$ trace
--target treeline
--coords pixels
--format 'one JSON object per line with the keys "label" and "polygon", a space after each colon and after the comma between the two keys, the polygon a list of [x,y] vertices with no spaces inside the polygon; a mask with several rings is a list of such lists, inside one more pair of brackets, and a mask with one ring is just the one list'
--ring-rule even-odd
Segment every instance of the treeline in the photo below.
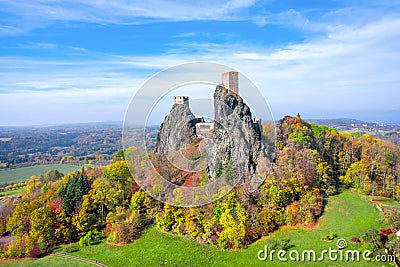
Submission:
{"label": "treeline", "polygon": [[[14,206],[11,202],[1,229],[9,231],[14,238],[11,244],[3,245],[0,253],[2,257],[18,257],[29,256],[36,257],[46,254],[56,245],[78,241],[81,246],[98,243],[101,238],[105,237],[109,243],[128,243],[138,238],[145,227],[155,225],[161,230],[227,249],[243,248],[282,225],[313,224],[323,212],[326,197],[337,193],[340,186],[352,187],[363,193],[391,197],[398,200],[400,196],[399,174],[400,168],[400,151],[398,146],[365,135],[340,133],[334,129],[307,123],[301,120],[300,116],[292,117],[286,116],[277,125],[277,157],[269,174],[260,188],[252,193],[245,190],[246,186],[238,185],[222,198],[212,203],[199,207],[188,208],[174,207],[157,201],[141,190],[133,178],[121,152],[117,154],[110,165],[76,172],[49,180],[35,177],[28,181],[23,197]],[[266,132],[271,130],[267,124],[262,128]],[[135,174],[139,175],[140,163]]]}
{"label": "treeline", "polygon": [[340,184],[348,187],[352,187],[365,194],[378,195],[388,197],[395,199],[400,199],[400,147],[392,143],[358,133],[339,132],[335,129],[303,122],[299,116],[295,117],[285,117],[278,125],[278,140],[277,145],[281,153],[290,147],[295,147],[297,151],[303,151],[312,150],[318,154],[319,158],[328,164],[331,172],[331,176],[335,179],[336,187]]}

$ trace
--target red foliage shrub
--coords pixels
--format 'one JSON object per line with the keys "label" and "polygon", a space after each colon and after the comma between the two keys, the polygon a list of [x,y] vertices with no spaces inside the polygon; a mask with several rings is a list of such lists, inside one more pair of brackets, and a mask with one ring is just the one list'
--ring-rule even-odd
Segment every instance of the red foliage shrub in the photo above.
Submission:
{"label": "red foliage shrub", "polygon": [[199,185],[201,181],[201,175],[198,173],[192,173],[194,174],[189,174],[182,186],[185,187],[195,187]]}
{"label": "red foliage shrub", "polygon": [[29,257],[34,258],[40,258],[42,254],[38,245],[35,245],[29,253]]}
{"label": "red foliage shrub", "polygon": [[356,237],[354,237],[354,236],[350,238],[350,242],[353,243],[359,243],[360,241],[360,239]]}
{"label": "red foliage shrub", "polygon": [[218,239],[220,237],[216,234],[213,234],[211,237],[211,242],[216,245],[218,243]]}
{"label": "red foliage shrub", "polygon": [[380,230],[380,234],[386,236],[391,235],[389,234],[395,233],[395,229],[389,228],[383,228],[381,229]]}
{"label": "red foliage shrub", "polygon": [[54,198],[49,206],[49,208],[53,213],[58,214],[61,212],[62,204],[62,199],[61,197],[58,197]]}
{"label": "red foliage shrub", "polygon": [[112,228],[112,226],[111,222],[107,222],[106,225],[105,233],[107,237],[108,236],[109,236],[111,232]]}

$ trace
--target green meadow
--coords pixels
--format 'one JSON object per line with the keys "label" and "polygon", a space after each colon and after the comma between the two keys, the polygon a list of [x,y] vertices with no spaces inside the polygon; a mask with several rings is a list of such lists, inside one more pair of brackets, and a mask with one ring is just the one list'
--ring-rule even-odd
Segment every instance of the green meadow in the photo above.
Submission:
{"label": "green meadow", "polygon": [[23,167],[15,169],[0,170],[0,184],[9,184],[13,183],[22,182],[30,179],[31,176],[39,176],[50,170],[57,170],[62,173],[66,174],[78,170],[79,170],[83,167],[69,164],[48,164],[46,165],[38,165],[27,167]]}

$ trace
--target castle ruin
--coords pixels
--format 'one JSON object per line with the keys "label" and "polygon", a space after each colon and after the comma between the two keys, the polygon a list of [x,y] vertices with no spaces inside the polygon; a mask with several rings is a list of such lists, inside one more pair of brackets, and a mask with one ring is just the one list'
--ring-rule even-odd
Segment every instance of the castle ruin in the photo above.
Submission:
{"label": "castle ruin", "polygon": [[175,96],[174,99],[174,104],[184,104],[189,105],[189,97],[187,96]]}
{"label": "castle ruin", "polygon": [[[229,90],[239,95],[239,73],[237,72],[231,71],[229,72],[222,73],[221,78],[222,83],[221,84],[224,88]],[[204,122],[204,119],[199,119],[198,122],[195,122],[196,135],[199,137],[204,138],[208,137],[209,133],[214,130],[215,124],[214,126],[214,121],[210,122]],[[174,105],[185,105],[189,106],[189,96],[174,96]],[[257,125],[260,130],[262,130],[262,123],[261,118],[252,118],[253,124]]]}
{"label": "castle ruin", "polygon": [[196,123],[196,133],[198,137],[206,138],[210,132],[214,129],[214,122],[204,122],[200,123]]}
{"label": "castle ruin", "polygon": [[240,73],[231,71],[232,72],[228,72],[222,73],[222,86],[226,87],[225,88],[230,90],[238,94],[239,94],[239,74]]}

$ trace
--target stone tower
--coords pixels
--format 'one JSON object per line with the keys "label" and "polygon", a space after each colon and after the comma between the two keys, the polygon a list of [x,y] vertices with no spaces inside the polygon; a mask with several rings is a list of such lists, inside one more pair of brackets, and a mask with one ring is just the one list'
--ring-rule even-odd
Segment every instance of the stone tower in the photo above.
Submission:
{"label": "stone tower", "polygon": [[230,90],[235,92],[235,93],[239,94],[239,76],[238,72],[236,72],[230,71],[232,72],[228,72],[222,73],[222,85],[226,88]]}
{"label": "stone tower", "polygon": [[189,97],[187,96],[175,96],[174,99],[174,104],[183,104],[188,105],[189,103]]}

